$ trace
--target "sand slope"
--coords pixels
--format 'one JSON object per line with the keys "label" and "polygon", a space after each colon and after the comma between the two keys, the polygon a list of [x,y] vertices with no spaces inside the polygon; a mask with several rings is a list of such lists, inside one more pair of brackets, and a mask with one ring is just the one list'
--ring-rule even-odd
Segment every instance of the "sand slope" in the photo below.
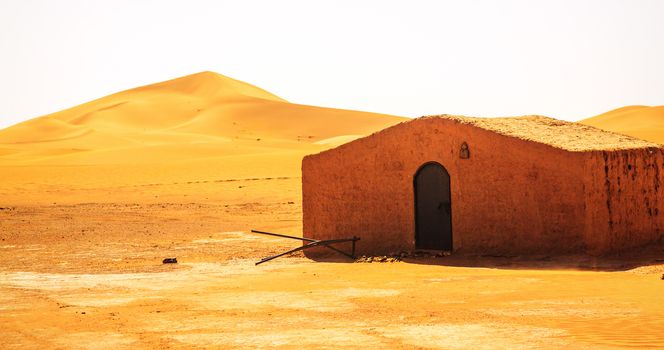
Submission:
{"label": "sand slope", "polygon": [[292,104],[279,97],[252,85],[211,72],[202,72],[172,80],[119,92],[69,109],[27,121],[0,131],[0,165],[23,164],[84,165],[139,163],[163,163],[184,160],[204,159],[227,155],[272,153],[276,151],[316,151],[330,146],[319,141],[346,135],[365,135],[406,119],[399,117],[370,113]]}
{"label": "sand slope", "polygon": [[601,114],[597,116],[582,120],[579,123],[596,127],[602,129],[619,133],[639,138],[664,145],[664,106],[626,106]]}

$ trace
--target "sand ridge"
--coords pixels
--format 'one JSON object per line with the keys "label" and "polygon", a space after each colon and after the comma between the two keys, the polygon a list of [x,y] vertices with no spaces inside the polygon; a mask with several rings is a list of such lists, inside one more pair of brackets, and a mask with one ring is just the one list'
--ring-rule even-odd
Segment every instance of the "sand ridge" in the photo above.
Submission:
{"label": "sand ridge", "polygon": [[625,106],[596,116],[579,121],[579,123],[622,134],[646,140],[660,144],[664,144],[664,106]]}
{"label": "sand ridge", "polygon": [[347,135],[365,135],[401,121],[406,118],[373,113],[309,106],[290,103],[277,96],[255,86],[211,72],[203,72],[187,76],[120,92],[62,111],[23,122],[0,131],[0,165],[39,164],[92,165],[131,163],[155,163],[207,158],[232,154],[261,154],[285,151],[303,153],[324,149],[330,145],[315,142]]}

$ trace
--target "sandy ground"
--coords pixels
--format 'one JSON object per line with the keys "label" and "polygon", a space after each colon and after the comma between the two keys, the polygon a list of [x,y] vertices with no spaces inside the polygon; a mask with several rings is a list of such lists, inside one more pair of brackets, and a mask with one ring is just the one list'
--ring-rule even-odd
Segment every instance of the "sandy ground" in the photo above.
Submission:
{"label": "sandy ground", "polygon": [[[586,260],[532,261],[494,257],[450,257],[408,260],[396,263],[352,263],[344,259],[316,262],[297,255],[254,266],[260,258],[298,245],[293,241],[251,234],[250,228],[297,234],[301,230],[300,179],[296,177],[142,186],[115,196],[124,186],[87,189],[89,198],[62,195],[64,185],[39,186],[41,194],[28,186],[17,196],[6,195],[0,213],[0,346],[5,349],[256,348],[440,348],[444,349],[615,348],[664,348],[663,264],[652,259],[634,265]],[[162,258],[178,257],[179,265],[162,265]],[[266,197],[265,190],[279,188]],[[29,204],[20,198],[32,198]]]}

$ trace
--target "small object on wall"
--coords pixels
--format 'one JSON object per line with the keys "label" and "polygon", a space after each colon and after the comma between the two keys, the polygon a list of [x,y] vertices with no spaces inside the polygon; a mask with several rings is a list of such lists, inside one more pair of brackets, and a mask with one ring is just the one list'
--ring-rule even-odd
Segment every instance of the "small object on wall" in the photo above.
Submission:
{"label": "small object on wall", "polygon": [[470,154],[468,146],[469,145],[465,142],[463,142],[459,153],[461,159],[468,159],[470,158]]}
{"label": "small object on wall", "polygon": [[162,263],[165,264],[176,264],[177,262],[177,258],[166,258],[164,259],[163,259]]}

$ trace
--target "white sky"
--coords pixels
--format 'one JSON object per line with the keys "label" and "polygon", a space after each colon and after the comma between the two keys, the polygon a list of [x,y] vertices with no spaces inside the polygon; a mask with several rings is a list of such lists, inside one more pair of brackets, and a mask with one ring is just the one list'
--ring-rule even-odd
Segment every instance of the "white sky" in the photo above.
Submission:
{"label": "white sky", "polygon": [[210,70],[257,85],[292,102],[411,116],[446,113],[485,116],[540,114],[575,121],[627,104],[664,105],[664,1],[631,0],[561,1],[293,1],[289,0],[259,1],[148,1],[0,0],[0,127],[73,106],[118,91],[205,70]]}

